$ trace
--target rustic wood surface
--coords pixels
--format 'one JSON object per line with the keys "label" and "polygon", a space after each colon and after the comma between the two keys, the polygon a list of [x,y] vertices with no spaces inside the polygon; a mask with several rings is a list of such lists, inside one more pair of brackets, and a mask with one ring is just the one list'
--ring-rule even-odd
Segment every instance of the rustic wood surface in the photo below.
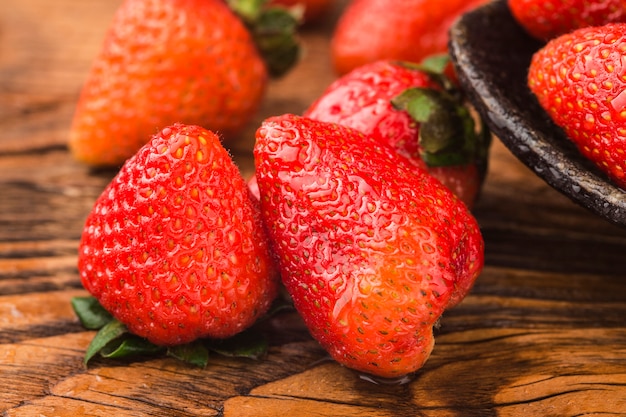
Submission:
{"label": "rustic wood surface", "polygon": [[[1,0],[0,5],[0,411],[3,416],[385,416],[539,416],[626,415],[626,231],[589,213],[544,184],[495,140],[485,190],[475,210],[486,240],[486,266],[470,297],[443,317],[432,357],[413,382],[399,386],[380,386],[361,380],[354,373],[329,360],[293,313],[281,314],[268,325],[272,343],[267,357],[259,361],[213,357],[207,369],[198,369],[167,358],[146,358],[135,362],[95,360],[87,369],[81,362],[93,332],[82,329],[69,305],[71,297],[86,294],[80,285],[75,264],[77,246],[83,222],[95,199],[115,173],[91,171],[70,159],[65,144],[70,120],[81,85],[119,0]],[[252,173],[252,132],[263,117],[288,112],[301,112],[334,77],[328,55],[328,43],[332,27],[344,1],[324,23],[302,32],[306,55],[289,76],[271,83],[264,106],[247,131],[230,147],[244,174]]]}

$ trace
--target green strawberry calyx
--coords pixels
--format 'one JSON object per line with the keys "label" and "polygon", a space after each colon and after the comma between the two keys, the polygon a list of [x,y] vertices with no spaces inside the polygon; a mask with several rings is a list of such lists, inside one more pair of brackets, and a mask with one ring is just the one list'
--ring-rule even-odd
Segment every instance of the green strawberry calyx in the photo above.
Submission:
{"label": "green strawberry calyx", "polygon": [[[201,339],[185,344],[174,346],[162,346],[156,345],[145,339],[130,333],[126,326],[117,320],[99,304],[96,298],[89,296],[84,297],[75,297],[71,300],[72,306],[83,327],[89,330],[97,330],[86,351],[83,361],[85,366],[97,355],[106,359],[113,359],[165,355],[198,367],[206,367],[212,353],[230,357],[238,357],[252,359],[261,359],[267,353],[268,343],[266,335],[256,325],[228,339]],[[291,304],[285,300],[279,298],[268,313],[259,320],[259,324],[281,311],[291,308]]]}
{"label": "green strawberry calyx", "polygon": [[491,138],[491,134],[482,120],[478,119],[478,129],[477,122],[464,102],[462,94],[443,73],[448,61],[445,57],[436,56],[419,65],[407,64],[426,72],[441,86],[441,90],[423,87],[415,87],[407,89],[391,101],[394,108],[408,112],[412,119],[420,123],[419,138],[422,159],[429,167],[436,167],[475,164],[484,176],[486,170],[488,154]]}
{"label": "green strawberry calyx", "polygon": [[298,9],[290,9],[279,6],[266,6],[267,0],[228,0],[229,7],[235,12],[248,28],[262,57],[266,64],[270,76],[277,78],[287,73],[300,58],[300,43],[296,33],[302,18],[302,12]]}

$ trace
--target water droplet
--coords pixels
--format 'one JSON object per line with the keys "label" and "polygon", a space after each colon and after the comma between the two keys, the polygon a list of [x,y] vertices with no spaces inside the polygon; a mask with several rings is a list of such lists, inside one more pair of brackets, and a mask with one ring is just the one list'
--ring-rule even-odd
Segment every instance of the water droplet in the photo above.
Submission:
{"label": "water droplet", "polygon": [[386,378],[364,373],[360,372],[359,371],[358,375],[360,379],[377,385],[403,385],[407,384],[411,382],[415,379],[415,374],[409,374],[401,376],[394,378]]}

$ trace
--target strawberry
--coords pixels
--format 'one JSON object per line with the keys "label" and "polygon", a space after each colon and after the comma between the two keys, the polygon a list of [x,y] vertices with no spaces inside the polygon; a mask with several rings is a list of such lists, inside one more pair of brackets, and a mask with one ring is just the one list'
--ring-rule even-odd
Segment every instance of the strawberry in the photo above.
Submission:
{"label": "strawberry", "polygon": [[245,181],[215,133],[193,125],[174,124],[157,134],[133,156],[127,160],[117,175],[98,198],[86,221],[80,244],[78,266],[83,285],[114,317],[127,326],[131,332],[158,345],[173,345],[186,343],[201,337],[227,338],[248,327],[267,310],[277,293],[278,279],[259,212],[254,210]]}
{"label": "strawberry", "polygon": [[448,31],[455,19],[465,12],[491,0],[407,0],[390,2],[389,0],[353,0],[346,7],[337,24],[331,40],[331,57],[337,74],[342,75],[366,63],[382,59],[391,59],[418,62],[429,56],[447,52]]}
{"label": "strawberry", "polygon": [[295,115],[283,115],[265,120],[257,131],[254,152],[262,215],[275,250],[283,283],[310,332],[336,361],[352,369],[380,377],[398,378],[414,372],[425,363],[433,347],[433,327],[445,309],[453,307],[462,300],[471,288],[483,265],[483,242],[477,222],[465,206],[425,170],[418,169],[387,145],[352,128]]}
{"label": "strawberry", "polygon": [[[254,39],[247,25],[253,18],[239,19],[222,0],[125,0],[117,10],[101,50],[95,59],[79,98],[69,134],[69,148],[76,159],[90,165],[119,165],[132,155],[159,129],[176,122],[201,125],[220,132],[225,140],[236,135],[253,116],[263,98],[268,80],[268,68],[271,76],[286,71],[297,54],[297,45],[291,42],[293,37],[269,34],[261,27],[255,27]],[[267,53],[286,50],[287,66],[283,66],[283,57],[270,57],[272,64],[266,66],[256,45],[261,45]],[[261,20],[271,26],[278,18],[268,9]],[[295,24],[295,20],[284,29],[289,33]]]}
{"label": "strawberry", "polygon": [[561,127],[583,155],[591,161],[619,187],[626,189],[626,156],[626,130],[624,124],[626,117],[626,81],[623,75],[623,58],[626,47],[626,23],[613,23],[602,26],[582,28],[553,39],[533,55],[528,74],[528,85],[537,98],[539,103],[556,124]]}
{"label": "strawberry", "polygon": [[626,18],[626,0],[508,0],[508,5],[512,15],[521,26],[533,37],[545,41],[579,28],[590,26],[598,26],[614,22],[624,22]]}
{"label": "strawberry", "polygon": [[337,123],[354,128],[388,143],[404,156],[420,167],[428,166],[430,173],[455,192],[468,206],[472,207],[480,190],[486,167],[489,135],[475,133],[473,120],[449,82],[440,73],[445,67],[446,61],[438,62],[437,74],[424,67],[396,61],[382,60],[362,65],[334,81],[323,93],[302,115],[319,120]]}

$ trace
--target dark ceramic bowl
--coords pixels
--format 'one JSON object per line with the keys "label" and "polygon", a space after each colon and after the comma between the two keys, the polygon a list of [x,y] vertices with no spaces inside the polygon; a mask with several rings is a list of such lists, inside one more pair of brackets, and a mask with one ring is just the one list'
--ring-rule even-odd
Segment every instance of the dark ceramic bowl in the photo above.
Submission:
{"label": "dark ceramic bowl", "polygon": [[473,105],[492,131],[514,155],[551,186],[591,211],[618,225],[626,226],[626,192],[613,184],[592,164],[580,154],[561,129],[550,120],[528,88],[526,82],[527,71],[532,55],[542,44],[527,35],[510,14],[506,1],[495,1],[462,16],[452,27],[450,33],[450,54],[460,82]]}

